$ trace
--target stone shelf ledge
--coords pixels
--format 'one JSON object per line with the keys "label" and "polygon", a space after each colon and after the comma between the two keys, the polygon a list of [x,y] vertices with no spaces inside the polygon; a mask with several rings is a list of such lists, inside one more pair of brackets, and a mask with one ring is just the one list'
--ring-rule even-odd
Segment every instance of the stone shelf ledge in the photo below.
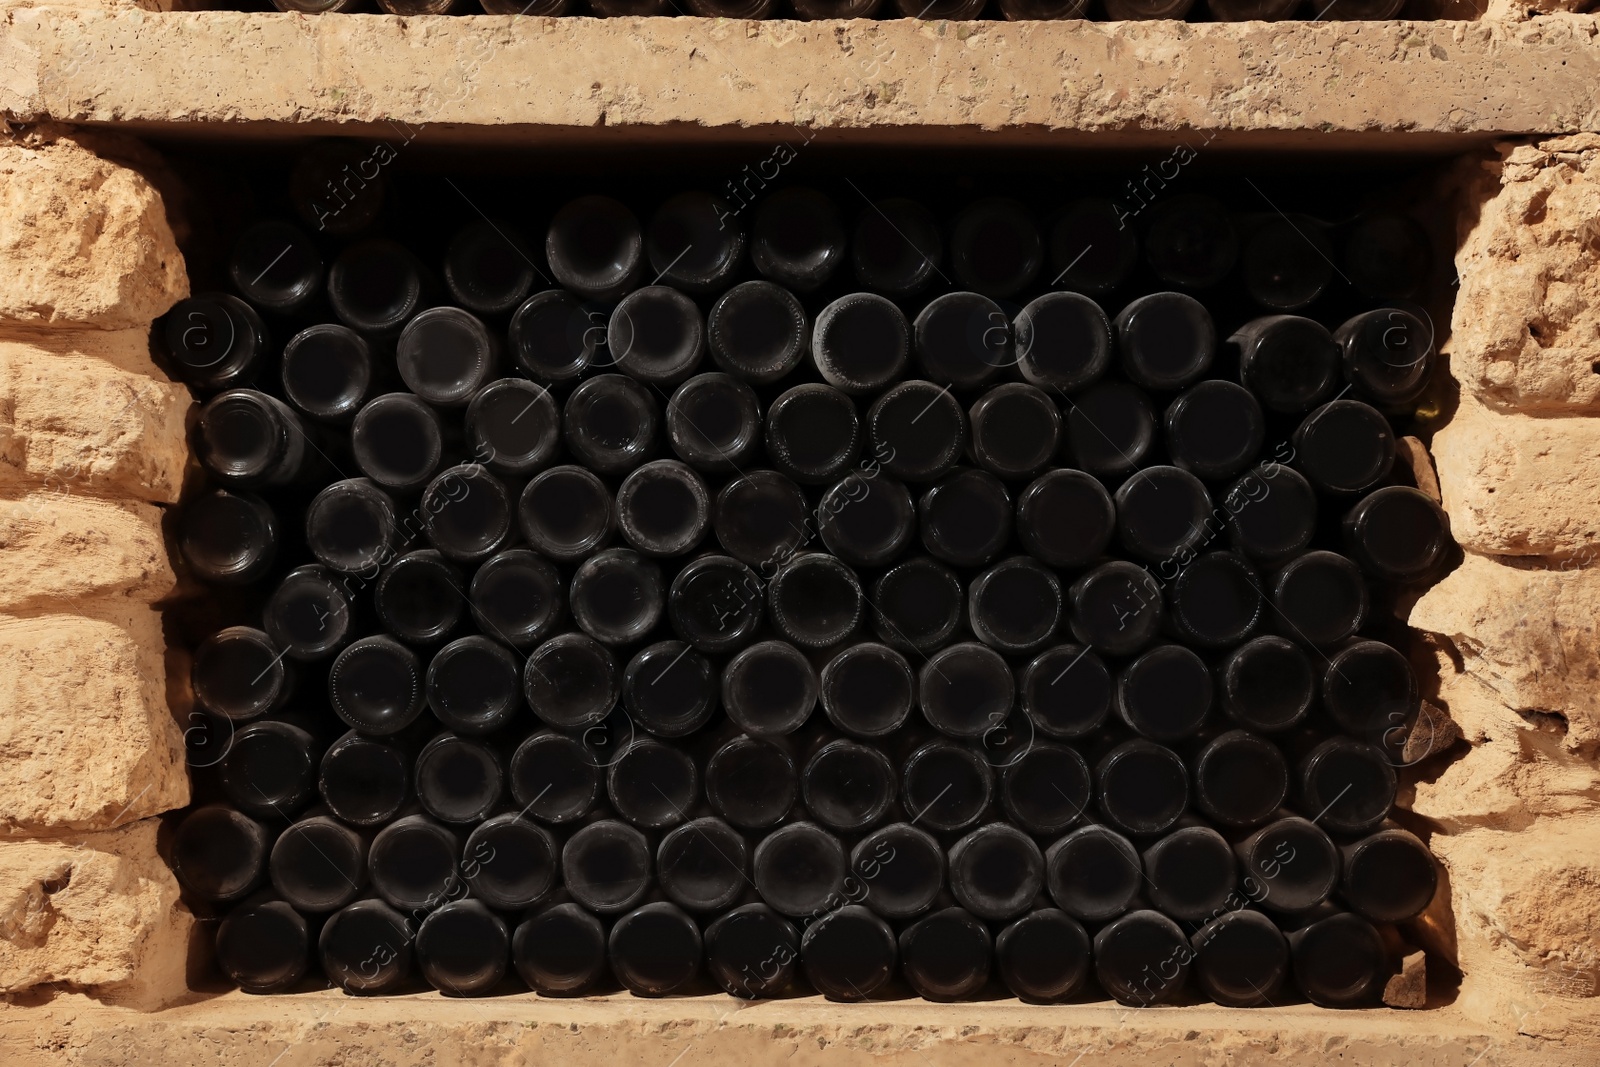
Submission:
{"label": "stone shelf ledge", "polygon": [[1600,130],[1600,18],[1558,15],[1524,22],[1257,23],[747,22],[685,18],[630,19],[475,17],[306,16],[258,13],[98,11],[45,6],[4,10],[0,23],[0,118],[106,125],[158,136],[305,136],[340,132],[429,141],[531,146],[617,144],[614,127],[628,127],[627,144],[769,140],[777,133],[835,143],[1128,147],[1171,142],[1179,130],[1250,148],[1458,150],[1503,136]]}

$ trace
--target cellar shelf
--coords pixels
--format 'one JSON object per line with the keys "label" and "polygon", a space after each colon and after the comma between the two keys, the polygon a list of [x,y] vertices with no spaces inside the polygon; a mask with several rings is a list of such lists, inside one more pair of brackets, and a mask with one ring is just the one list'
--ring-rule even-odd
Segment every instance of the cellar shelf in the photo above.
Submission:
{"label": "cellar shelf", "polygon": [[632,19],[474,17],[306,16],[262,13],[101,11],[46,7],[8,10],[0,41],[8,75],[0,84],[0,112],[16,123],[58,121],[160,137],[304,137],[336,133],[439,144],[467,143],[545,148],[622,143],[819,143],[1134,148],[1186,138],[1193,147],[1456,152],[1501,136],[1573,133],[1600,126],[1600,20],[1593,16],[1549,16],[1518,22],[1261,23],[747,22],[680,17]]}

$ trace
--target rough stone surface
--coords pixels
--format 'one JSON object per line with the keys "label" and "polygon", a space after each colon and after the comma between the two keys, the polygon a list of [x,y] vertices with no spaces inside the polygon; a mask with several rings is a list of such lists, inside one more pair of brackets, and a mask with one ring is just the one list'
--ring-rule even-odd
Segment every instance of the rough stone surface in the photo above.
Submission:
{"label": "rough stone surface", "polygon": [[173,592],[176,582],[162,535],[160,510],[152,505],[96,499],[75,493],[73,483],[64,480],[24,493],[0,494],[0,611],[19,613],[41,610],[70,610],[99,601],[151,603]]}
{"label": "rough stone surface", "polygon": [[368,132],[406,141],[412,129],[444,140],[481,126],[506,143],[581,135],[615,144],[609,127],[629,125],[631,143],[647,143],[653,134],[771,142],[781,129],[804,144],[810,130],[865,134],[884,140],[949,142],[952,129],[1036,146],[1053,131],[1102,145],[1110,132],[1127,145],[1143,133],[1170,144],[1176,131],[1193,131],[1197,147],[1210,131],[1261,132],[1308,146],[1335,144],[1339,133],[1404,133],[1413,149],[1435,134],[1460,139],[1600,129],[1600,58],[1595,17],[1566,15],[1521,22],[1256,23],[928,22],[904,20],[820,23],[691,19],[338,16],[330,18],[251,13],[155,14],[37,8],[12,10],[0,41],[0,110],[20,121],[248,126],[294,125],[296,132]]}
{"label": "rough stone surface", "polygon": [[1404,955],[1401,971],[1387,981],[1383,994],[1383,1004],[1395,1008],[1420,1009],[1427,1004],[1426,954],[1419,950]]}
{"label": "rough stone surface", "polygon": [[150,973],[172,973],[174,959],[181,964],[187,953],[188,932],[175,878],[156,850],[158,822],[149,818],[119,830],[69,840],[0,842],[0,991],[16,991],[48,982],[77,987],[118,987],[120,993],[137,987],[141,977]]}
{"label": "rough stone surface", "polygon": [[[0,323],[31,325],[84,325],[100,329],[142,329],[188,292],[183,259],[176,246],[159,193],[144,176],[129,167],[102,158],[69,138],[42,144],[0,143],[0,264]],[[8,51],[9,40],[0,35],[0,56]]]}
{"label": "rough stone surface", "polygon": [[57,491],[119,495],[165,503],[175,502],[181,490],[188,453],[184,421],[193,402],[186,388],[166,380],[149,359],[146,331],[34,330],[0,336],[0,483],[38,483]]}
{"label": "rough stone surface", "polygon": [[182,806],[190,799],[181,728],[167,707],[163,661],[163,639],[159,616],[149,609],[132,609],[121,619],[52,614],[23,617],[0,615],[0,711],[0,836],[48,836],[109,829]]}

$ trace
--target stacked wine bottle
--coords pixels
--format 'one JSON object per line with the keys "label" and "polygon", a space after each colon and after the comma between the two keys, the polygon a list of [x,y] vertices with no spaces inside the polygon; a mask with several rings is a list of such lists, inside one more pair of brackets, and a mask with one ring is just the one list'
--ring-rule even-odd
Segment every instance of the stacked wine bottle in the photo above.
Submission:
{"label": "stacked wine bottle", "polygon": [[1434,343],[1427,315],[1408,302],[1430,270],[1427,232],[1404,215],[1376,211],[1333,223],[1180,195],[1137,210],[1092,196],[1053,205],[1043,219],[1013,199],[982,198],[944,219],[910,198],[863,202],[853,224],[817,189],[784,187],[746,209],[699,191],[641,209],[593,193],[569,200],[531,246],[500,220],[460,228],[435,272],[404,241],[366,233],[385,219],[372,186],[339,207],[344,244],[276,219],[245,228],[227,265],[234,289],[183,300],[158,327],[171,365],[203,398],[193,443],[213,485],[186,502],[177,527],[182,560],[242,615],[194,649],[192,694],[210,726],[195,807],[174,831],[172,863],[194,906],[216,917],[219,967],[247,991],[284,991],[321,976],[353,993],[430,987],[469,996],[519,980],[542,994],[704,992],[967,999],[995,983],[1032,1002],[1105,994],[1135,1006],[1202,994],[1224,1005],[1373,1003],[1393,970],[1398,933],[1435,895],[1435,864],[1423,842],[1389,820],[1421,705],[1392,600],[1450,564],[1445,516],[1397,459],[1397,436],[1428,388]]}

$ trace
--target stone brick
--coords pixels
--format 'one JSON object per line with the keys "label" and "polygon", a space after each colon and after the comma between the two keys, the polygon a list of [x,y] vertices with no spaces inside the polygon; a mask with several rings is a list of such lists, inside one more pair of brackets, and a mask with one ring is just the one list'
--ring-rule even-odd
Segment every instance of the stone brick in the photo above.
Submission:
{"label": "stone brick", "polygon": [[162,534],[160,509],[152,505],[125,501],[112,501],[80,495],[74,482],[62,479],[25,492],[0,494],[0,611],[20,613],[38,610],[70,610],[99,601],[151,603],[174,591],[176,582]]}

